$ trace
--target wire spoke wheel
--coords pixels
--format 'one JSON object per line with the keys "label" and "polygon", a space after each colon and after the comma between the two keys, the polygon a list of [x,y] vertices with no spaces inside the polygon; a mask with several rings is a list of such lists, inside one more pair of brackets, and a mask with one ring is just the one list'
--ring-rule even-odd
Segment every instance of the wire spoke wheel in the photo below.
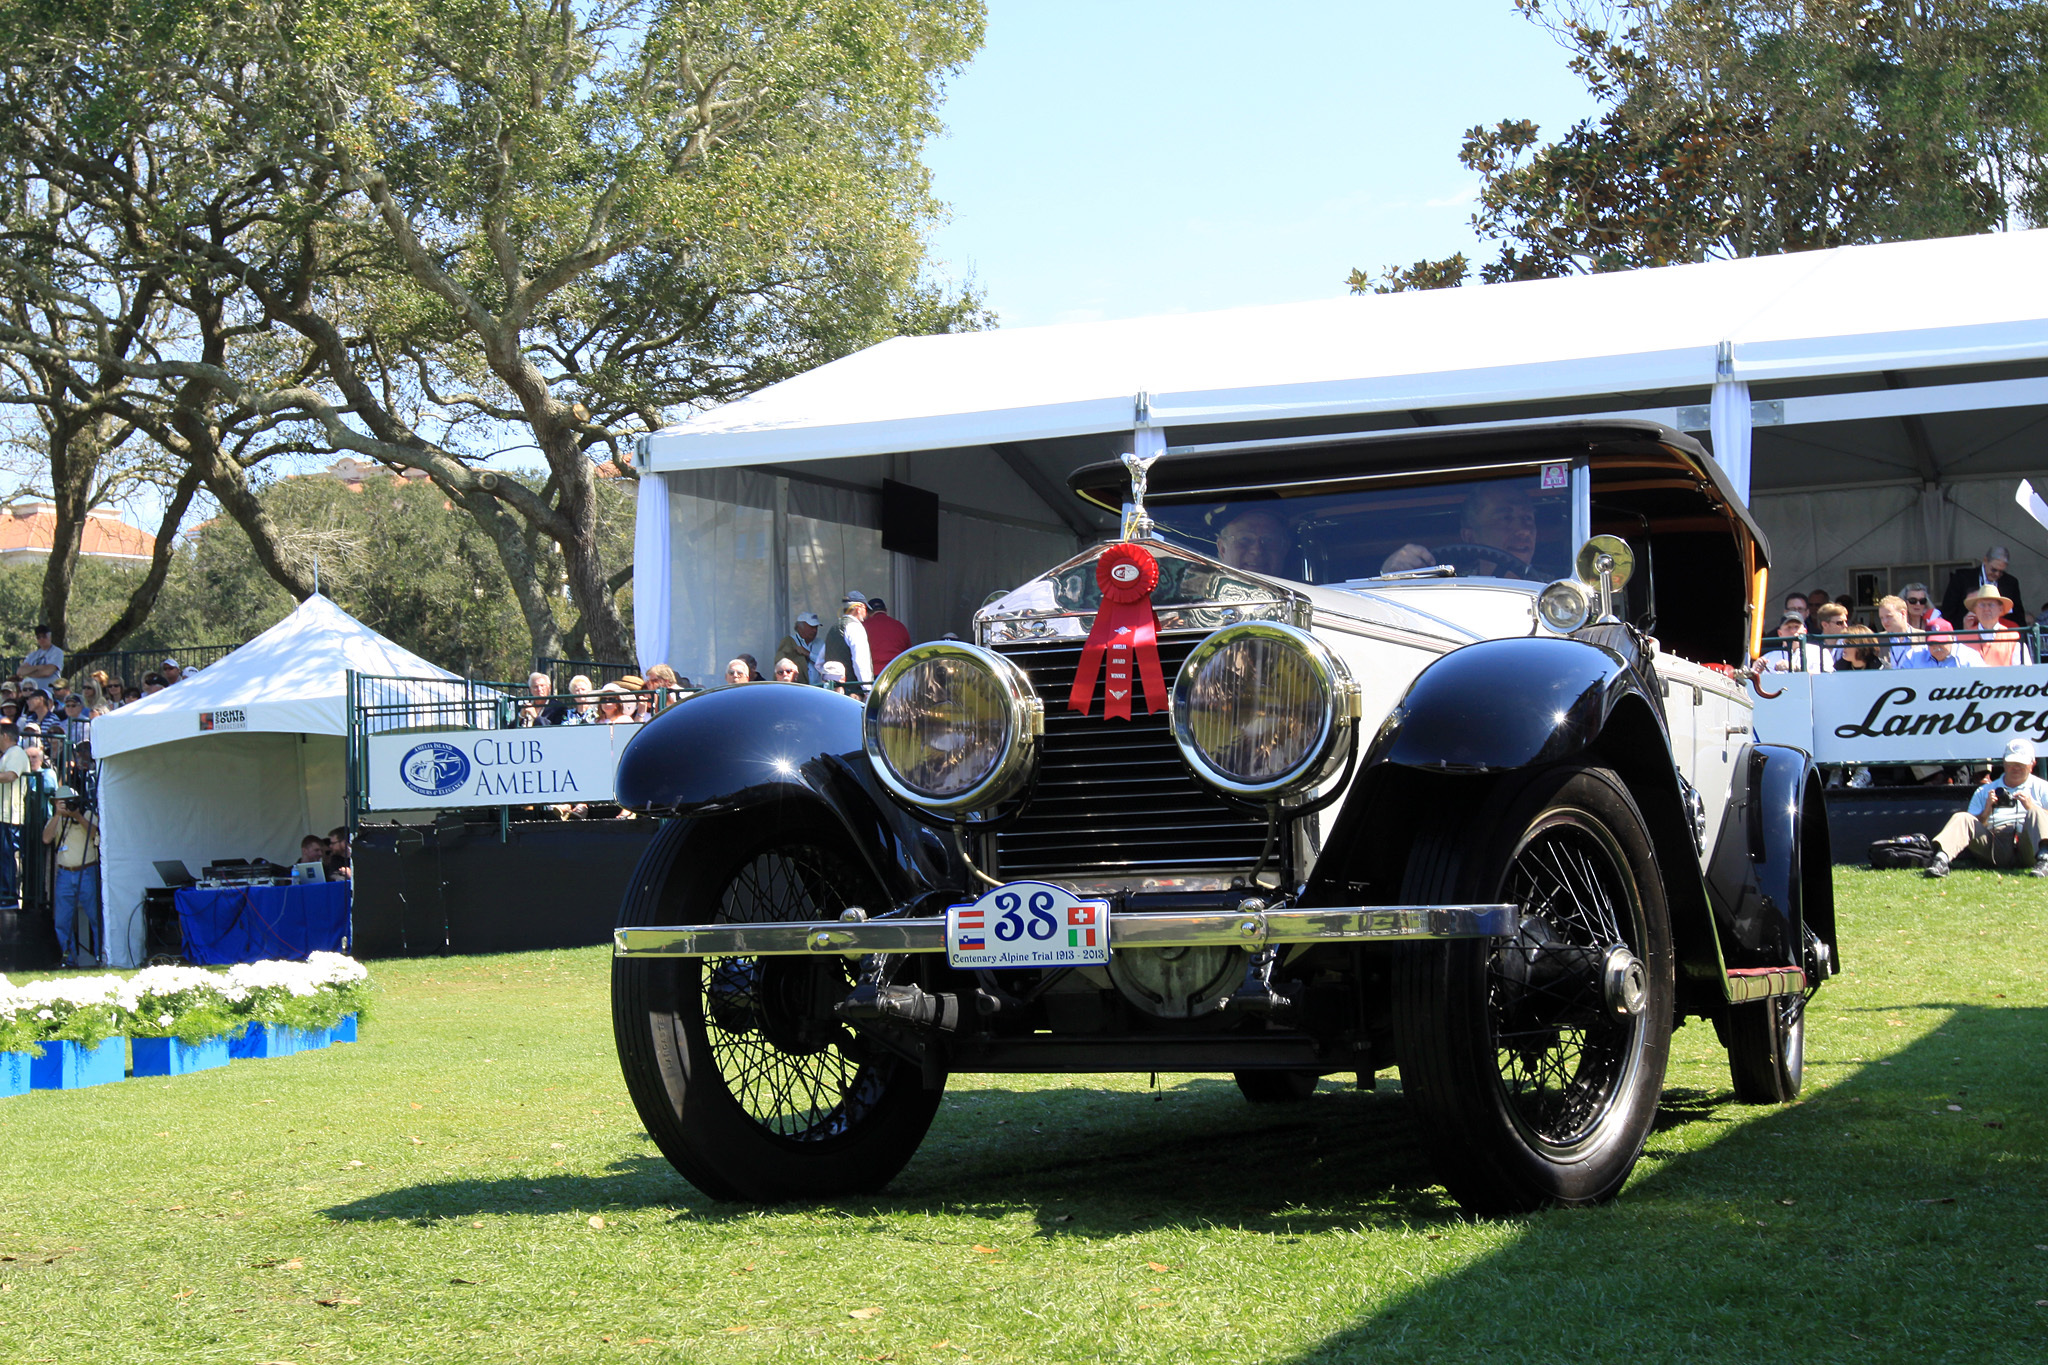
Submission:
{"label": "wire spoke wheel", "polygon": [[[875,1108],[885,1087],[881,1071],[852,1033],[829,1012],[855,985],[847,958],[835,956],[823,959],[734,957],[704,959],[701,966],[703,1017],[710,1056],[726,1089],[742,1112],[767,1132],[790,1141],[816,1141],[843,1135]],[[716,923],[757,923],[836,919],[846,904],[826,876],[818,851],[799,847],[762,852],[739,870],[722,895]]]}
{"label": "wire spoke wheel", "polygon": [[1488,966],[1488,994],[1498,1071],[1509,1109],[1532,1142],[1553,1150],[1568,1150],[1584,1142],[1627,1088],[1631,1073],[1641,1060],[1642,1020],[1606,1009],[1598,967],[1617,944],[1640,954],[1642,933],[1626,908],[1633,899],[1618,849],[1606,831],[1581,812],[1559,811],[1533,832],[1511,865],[1500,899],[1522,907],[1520,932],[1494,950]]}
{"label": "wire spoke wheel", "polygon": [[[622,1072],[648,1133],[679,1172],[715,1199],[763,1201],[873,1193],[888,1183],[915,1154],[943,1096],[942,1073],[929,1080],[920,1066],[848,1026],[834,1011],[855,985],[853,962],[837,954],[614,960],[613,1019]],[[622,926],[833,921],[848,907],[883,907],[887,900],[830,816],[779,810],[712,820],[679,820],[667,824],[648,848],[620,913]]]}
{"label": "wire spoke wheel", "polygon": [[1402,893],[1411,903],[1512,903],[1519,910],[1516,931],[1508,938],[1410,945],[1394,957],[1392,1025],[1405,1091],[1423,1123],[1445,1184],[1468,1209],[1490,1214],[1607,1200],[1626,1182],[1655,1117],[1668,1050],[1674,995],[1671,933],[1656,859],[1640,812],[1622,780],[1607,769],[1568,766],[1509,775],[1483,791],[1468,822],[1429,835],[1411,852]]}

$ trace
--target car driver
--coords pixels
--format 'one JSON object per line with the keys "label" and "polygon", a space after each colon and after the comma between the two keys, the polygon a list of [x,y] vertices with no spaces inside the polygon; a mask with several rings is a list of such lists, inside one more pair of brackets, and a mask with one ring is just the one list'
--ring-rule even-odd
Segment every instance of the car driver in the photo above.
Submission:
{"label": "car driver", "polygon": [[[1461,576],[1522,578],[1535,576],[1531,565],[1537,549],[1537,521],[1533,503],[1526,490],[1491,483],[1470,494],[1462,503],[1457,544],[1491,548],[1504,552],[1503,558],[1490,560],[1462,553],[1456,557],[1455,566]],[[1433,566],[1438,562],[1430,548],[1411,542],[1389,555],[1381,566],[1382,575]]]}

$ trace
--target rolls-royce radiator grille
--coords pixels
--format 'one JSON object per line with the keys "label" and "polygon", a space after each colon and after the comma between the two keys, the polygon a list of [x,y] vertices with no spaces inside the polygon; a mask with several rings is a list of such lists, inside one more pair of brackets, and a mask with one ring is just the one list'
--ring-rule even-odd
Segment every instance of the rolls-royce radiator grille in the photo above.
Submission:
{"label": "rolls-royce radiator grille", "polygon": [[[1012,879],[1038,875],[1118,876],[1171,870],[1210,871],[1250,868],[1257,860],[1266,837],[1263,817],[1216,795],[1190,772],[1172,741],[1164,711],[1153,713],[1134,704],[1131,721],[1104,719],[1100,681],[1088,716],[1068,710],[1067,702],[1081,654],[1078,642],[1039,645],[1007,644],[998,649],[1025,670],[1045,707],[1045,730],[1037,779],[1024,813],[996,835],[1001,876]],[[1159,641],[1164,676],[1168,687],[1202,636],[1188,635]]]}

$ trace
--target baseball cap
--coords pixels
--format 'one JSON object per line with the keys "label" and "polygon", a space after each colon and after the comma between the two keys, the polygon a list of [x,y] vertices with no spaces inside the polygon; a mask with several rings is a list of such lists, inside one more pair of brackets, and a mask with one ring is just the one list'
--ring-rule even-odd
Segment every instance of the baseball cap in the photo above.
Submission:
{"label": "baseball cap", "polygon": [[806,611],[798,614],[795,619],[796,624],[818,627],[822,624],[820,616],[813,612]]}
{"label": "baseball cap", "polygon": [[80,793],[68,785],[60,785],[54,791],[53,798],[57,800],[67,800],[76,799]]}
{"label": "baseball cap", "polygon": [[859,604],[865,606],[869,605],[869,600],[865,594],[858,590],[848,590],[842,598],[842,604]]}
{"label": "baseball cap", "polygon": [[828,661],[821,668],[821,676],[838,681],[845,681],[845,667],[837,661]]}
{"label": "baseball cap", "polygon": [[2024,763],[2030,766],[2036,761],[2036,750],[2033,742],[2025,738],[2017,738],[2009,741],[2004,754],[2004,761]]}
{"label": "baseball cap", "polygon": [[876,597],[871,597],[868,602],[869,607],[871,611],[879,613],[886,612],[886,606],[883,599]]}
{"label": "baseball cap", "polygon": [[1781,615],[1779,625],[1789,622],[1797,623],[1804,625],[1806,621],[1806,617],[1800,613],[1788,611]]}
{"label": "baseball cap", "polygon": [[176,659],[171,657],[166,657],[160,662],[160,667],[183,668]]}

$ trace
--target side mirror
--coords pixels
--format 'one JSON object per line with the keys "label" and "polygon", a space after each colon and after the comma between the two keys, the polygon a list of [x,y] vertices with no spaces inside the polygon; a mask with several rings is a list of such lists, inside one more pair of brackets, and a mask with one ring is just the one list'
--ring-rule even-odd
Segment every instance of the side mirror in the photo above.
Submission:
{"label": "side mirror", "polygon": [[1622,539],[1609,535],[1598,535],[1589,539],[1577,553],[1574,566],[1578,579],[1590,589],[1597,589],[1599,596],[1599,623],[1612,623],[1616,621],[1612,608],[1613,595],[1630,581],[1634,568],[1634,553]]}

